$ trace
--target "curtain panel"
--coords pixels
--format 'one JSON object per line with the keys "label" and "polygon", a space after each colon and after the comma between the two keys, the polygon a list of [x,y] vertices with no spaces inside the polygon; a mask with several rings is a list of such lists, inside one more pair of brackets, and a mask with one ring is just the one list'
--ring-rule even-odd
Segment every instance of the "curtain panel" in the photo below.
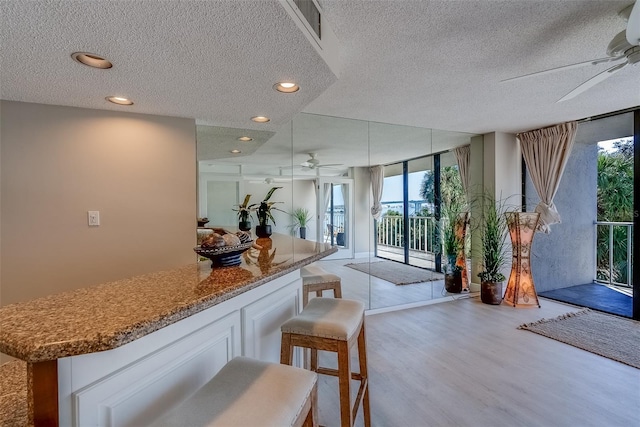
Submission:
{"label": "curtain panel", "polygon": [[382,210],[381,200],[383,188],[384,178],[384,165],[378,165],[370,168],[371,181],[373,200],[373,205],[371,208],[371,213],[374,219],[377,220],[380,218]]}
{"label": "curtain panel", "polygon": [[466,146],[456,147],[454,150],[455,155],[457,160],[458,168],[465,197],[468,201],[469,184],[470,154],[470,145],[464,145]]}
{"label": "curtain panel", "polygon": [[534,210],[540,214],[538,225],[538,231],[550,234],[550,225],[561,222],[561,217],[554,204],[553,199],[556,193],[569,156],[574,143],[577,129],[577,122],[573,121],[541,129],[520,133],[517,136],[521,144],[522,152],[527,168],[540,199],[539,203]]}

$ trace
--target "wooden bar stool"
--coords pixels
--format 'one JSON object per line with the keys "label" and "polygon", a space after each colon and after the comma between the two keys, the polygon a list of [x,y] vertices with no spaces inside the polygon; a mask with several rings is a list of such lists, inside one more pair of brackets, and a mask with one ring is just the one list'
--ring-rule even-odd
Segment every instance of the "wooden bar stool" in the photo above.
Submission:
{"label": "wooden bar stool", "polygon": [[210,381],[184,402],[153,423],[150,427],[173,427],[178,426],[201,427],[232,427],[265,426],[278,427],[288,426],[301,427],[317,427],[317,374],[306,370],[280,364],[264,362],[246,357],[236,357],[225,365]]}
{"label": "wooden bar stool", "polygon": [[316,292],[316,297],[322,297],[322,292],[325,290],[333,290],[334,298],[342,298],[341,287],[341,278],[334,274],[329,273],[317,265],[308,265],[301,268],[301,275],[303,286],[303,307],[305,307],[309,300],[309,292]]}
{"label": "wooden bar stool", "polygon": [[[370,427],[370,414],[364,318],[364,304],[358,301],[345,299],[323,298],[313,298],[307,305],[300,314],[285,322],[281,328],[282,332],[281,363],[291,365],[293,347],[299,347],[312,349],[311,370],[320,374],[337,376],[339,381],[341,427],[353,426],[358,409],[361,402],[363,407],[365,427]],[[317,354],[318,350],[337,352],[338,370],[318,366]],[[360,373],[351,373],[350,360],[350,350],[357,340]],[[360,381],[358,392],[352,408],[351,404],[350,390],[350,379]]]}

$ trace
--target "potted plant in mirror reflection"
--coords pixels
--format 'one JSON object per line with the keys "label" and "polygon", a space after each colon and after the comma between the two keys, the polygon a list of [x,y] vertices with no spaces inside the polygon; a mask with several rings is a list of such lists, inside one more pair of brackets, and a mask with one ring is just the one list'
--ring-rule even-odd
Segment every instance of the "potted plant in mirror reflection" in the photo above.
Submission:
{"label": "potted plant in mirror reflection", "polygon": [[[280,202],[269,201],[274,192],[283,187],[273,187],[268,192],[262,202],[259,203],[255,209],[258,220],[258,224],[256,227],[256,235],[262,238],[271,236],[272,232],[270,221],[276,226],[276,223],[271,210],[277,210],[284,212],[273,205]],[[252,207],[257,205],[251,205]]]}
{"label": "potted plant in mirror reflection", "polygon": [[308,224],[313,218],[308,209],[304,208],[298,208],[291,212],[290,214],[293,219],[293,223],[289,227],[294,235],[296,230],[299,230],[299,234],[301,239],[306,239],[306,229]]}
{"label": "potted plant in mirror reflection", "polygon": [[464,249],[464,242],[457,233],[457,225],[460,214],[464,212],[464,205],[456,199],[452,199],[442,207],[442,213],[439,226],[442,245],[442,251],[444,255],[443,264],[443,268],[445,275],[445,291],[452,293],[460,293],[462,290],[462,267],[457,265],[456,261],[459,253]]}
{"label": "potted plant in mirror reflection", "polygon": [[250,214],[253,208],[248,204],[252,194],[246,194],[242,204],[238,205],[236,209],[232,209],[238,213],[238,222],[239,220],[238,228],[243,231],[250,231],[252,225],[250,219]]}
{"label": "potted plant in mirror reflection", "polygon": [[502,299],[502,285],[505,279],[502,269],[507,264],[508,260],[505,251],[507,243],[508,230],[506,219],[504,215],[505,209],[505,203],[501,200],[497,200],[489,194],[485,194],[484,199],[484,214],[480,227],[483,271],[477,274],[481,281],[481,302],[488,304],[497,305],[501,303]]}

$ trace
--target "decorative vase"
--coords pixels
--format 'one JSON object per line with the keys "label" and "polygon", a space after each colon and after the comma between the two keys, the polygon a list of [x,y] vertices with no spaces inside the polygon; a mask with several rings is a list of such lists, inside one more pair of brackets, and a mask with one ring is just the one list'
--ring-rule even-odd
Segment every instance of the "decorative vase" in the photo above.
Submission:
{"label": "decorative vase", "polygon": [[265,238],[271,236],[272,234],[272,230],[271,225],[257,225],[255,231],[257,236],[261,238]]}
{"label": "decorative vase", "polygon": [[486,304],[497,305],[501,304],[502,300],[502,282],[495,282],[483,281],[481,284],[481,301]]}
{"label": "decorative vase", "polygon": [[251,221],[245,220],[247,221],[239,221],[238,228],[242,231],[250,231],[252,226]]}
{"label": "decorative vase", "polygon": [[446,273],[445,275],[444,282],[445,290],[450,293],[461,293],[462,289],[462,275],[461,271],[456,271],[452,273]]}
{"label": "decorative vase", "polygon": [[306,239],[306,227],[299,227],[299,234],[301,239]]}

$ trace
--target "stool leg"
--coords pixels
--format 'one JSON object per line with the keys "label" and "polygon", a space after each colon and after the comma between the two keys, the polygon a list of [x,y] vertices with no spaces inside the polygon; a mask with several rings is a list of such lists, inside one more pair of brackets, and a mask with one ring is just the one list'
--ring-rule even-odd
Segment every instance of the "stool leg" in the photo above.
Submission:
{"label": "stool leg", "polygon": [[281,359],[280,363],[286,365],[292,365],[292,354],[291,335],[288,333],[283,333],[281,343]]}
{"label": "stool leg", "polygon": [[310,370],[314,372],[317,372],[318,366],[318,350],[314,348],[311,349],[310,364]]}
{"label": "stool leg", "polygon": [[365,427],[371,427],[371,422],[368,387],[368,376],[367,363],[366,348],[365,327],[364,321],[358,338],[358,347],[359,367],[362,381],[366,381],[366,387],[364,391],[362,403],[363,404],[364,422]]}
{"label": "stool leg", "polygon": [[307,285],[303,285],[303,308],[307,305],[309,297],[308,298],[309,290],[309,286]]}
{"label": "stool leg", "polygon": [[353,426],[353,415],[351,408],[350,387],[351,373],[350,364],[349,345],[347,341],[340,341],[338,344],[338,352],[337,350],[338,364],[339,390],[340,402],[341,426],[344,427],[349,427]]}
{"label": "stool leg", "polygon": [[318,297],[322,297],[323,290],[317,290],[316,292],[316,296]]}
{"label": "stool leg", "polygon": [[342,298],[341,287],[341,283],[337,283],[337,285],[334,285],[333,288],[334,298]]}

